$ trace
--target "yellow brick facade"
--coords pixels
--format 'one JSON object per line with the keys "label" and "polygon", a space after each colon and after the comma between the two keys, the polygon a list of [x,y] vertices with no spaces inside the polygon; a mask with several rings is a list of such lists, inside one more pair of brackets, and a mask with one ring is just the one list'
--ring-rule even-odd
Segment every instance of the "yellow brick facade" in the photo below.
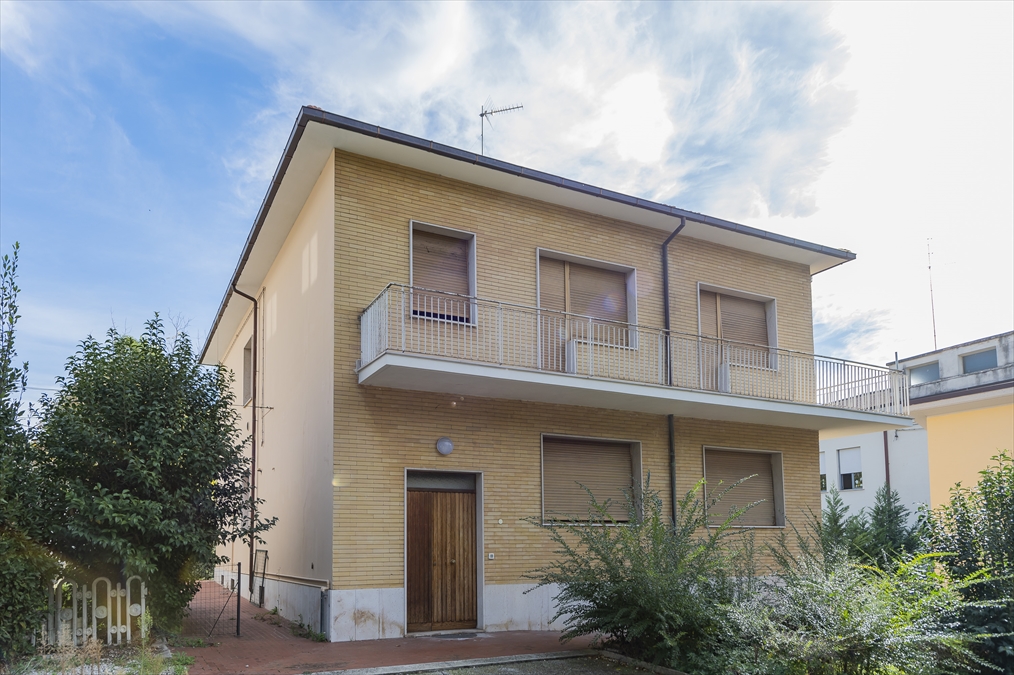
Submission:
{"label": "yellow brick facade", "polygon": [[[666,233],[455,181],[338,151],[335,156],[334,481],[333,587],[341,589],[391,588],[404,586],[404,472],[406,468],[484,471],[484,553],[495,553],[495,560],[485,560],[485,584],[518,584],[524,573],[549,561],[552,549],[544,530],[524,520],[541,514],[540,434],[554,433],[641,441],[643,468],[655,489],[669,495],[667,429],[665,417],[625,412],[412,392],[359,386],[354,368],[360,347],[359,315],[388,282],[409,283],[409,220],[415,220],[475,233],[477,296],[536,306],[536,249],[540,247],[634,267],[637,271],[638,321],[644,325],[663,326],[660,245]],[[680,236],[672,243],[670,263],[673,330],[697,333],[697,282],[774,297],[777,302],[779,347],[812,352],[812,329],[809,270],[801,266]],[[677,489],[682,494],[702,476],[702,445],[783,451],[787,517],[798,521],[807,510],[819,511],[817,433],[811,431],[684,419],[677,419]],[[434,442],[440,435],[454,438],[455,453],[443,458],[434,451]],[[758,544],[777,535],[778,530],[761,531]]]}

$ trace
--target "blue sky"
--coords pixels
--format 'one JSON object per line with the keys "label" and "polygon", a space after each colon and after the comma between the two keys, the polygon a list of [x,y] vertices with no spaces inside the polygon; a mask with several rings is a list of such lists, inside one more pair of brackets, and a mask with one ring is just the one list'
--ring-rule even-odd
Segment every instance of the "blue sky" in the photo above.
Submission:
{"label": "blue sky", "polygon": [[205,336],[300,104],[306,104],[476,151],[479,107],[489,96],[498,104],[524,103],[524,111],[499,118],[486,136],[487,154],[565,176],[857,252],[859,260],[814,278],[817,351],[876,362],[932,349],[925,240],[932,238],[940,346],[1014,328],[1014,3],[912,4],[625,4],[29,3],[0,1],[0,6],[0,248],[22,242],[20,356],[30,361],[30,386],[50,388],[79,339],[112,326],[135,333],[155,310],[182,321],[199,342]]}

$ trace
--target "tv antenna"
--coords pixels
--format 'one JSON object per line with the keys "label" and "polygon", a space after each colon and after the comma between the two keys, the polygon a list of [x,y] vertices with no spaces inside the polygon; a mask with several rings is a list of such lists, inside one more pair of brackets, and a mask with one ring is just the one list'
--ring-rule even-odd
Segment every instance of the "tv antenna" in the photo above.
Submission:
{"label": "tv antenna", "polygon": [[513,105],[514,106],[495,107],[490,96],[483,105],[480,112],[481,124],[481,136],[480,134],[481,149],[480,154],[484,155],[484,127],[487,120],[493,129],[491,117],[495,115],[523,109],[523,104]]}
{"label": "tv antenna", "polygon": [[933,293],[931,256],[932,256],[930,244],[932,238],[927,238],[927,257],[928,261],[929,283],[931,306],[931,312],[934,343],[934,351],[937,350],[937,336],[935,320],[935,309]]}

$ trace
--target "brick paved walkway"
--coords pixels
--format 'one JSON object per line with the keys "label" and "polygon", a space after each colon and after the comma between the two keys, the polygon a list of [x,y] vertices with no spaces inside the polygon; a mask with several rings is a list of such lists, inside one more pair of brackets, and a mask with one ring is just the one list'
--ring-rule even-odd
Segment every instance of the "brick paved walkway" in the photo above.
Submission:
{"label": "brick paved walkway", "polygon": [[[566,644],[559,643],[559,633],[531,631],[461,634],[451,638],[434,636],[338,643],[318,643],[292,634],[289,623],[260,609],[243,599],[241,603],[241,636],[214,634],[212,647],[174,648],[195,657],[196,661],[190,668],[191,675],[221,674],[298,674],[302,673],[461,660],[467,659],[555,652],[586,649],[590,640],[575,640]],[[235,607],[233,603],[225,613],[234,619],[228,625],[235,630]]]}

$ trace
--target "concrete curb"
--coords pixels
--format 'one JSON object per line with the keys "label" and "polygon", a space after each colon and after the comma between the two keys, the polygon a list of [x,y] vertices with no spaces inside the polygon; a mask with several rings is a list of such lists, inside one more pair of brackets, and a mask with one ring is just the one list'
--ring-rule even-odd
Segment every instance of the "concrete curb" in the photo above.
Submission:
{"label": "concrete curb", "polygon": [[[576,658],[600,655],[601,651],[589,649],[572,651],[470,659],[452,661],[344,670],[315,672],[307,675],[395,675],[409,673],[422,673],[471,667],[535,661],[541,661]],[[672,674],[677,671],[665,671]]]}
{"label": "concrete curb", "polygon": [[652,664],[642,661],[614,652],[606,650],[600,650],[595,653],[600,656],[643,669],[658,675],[686,675],[686,673],[666,667]]}

